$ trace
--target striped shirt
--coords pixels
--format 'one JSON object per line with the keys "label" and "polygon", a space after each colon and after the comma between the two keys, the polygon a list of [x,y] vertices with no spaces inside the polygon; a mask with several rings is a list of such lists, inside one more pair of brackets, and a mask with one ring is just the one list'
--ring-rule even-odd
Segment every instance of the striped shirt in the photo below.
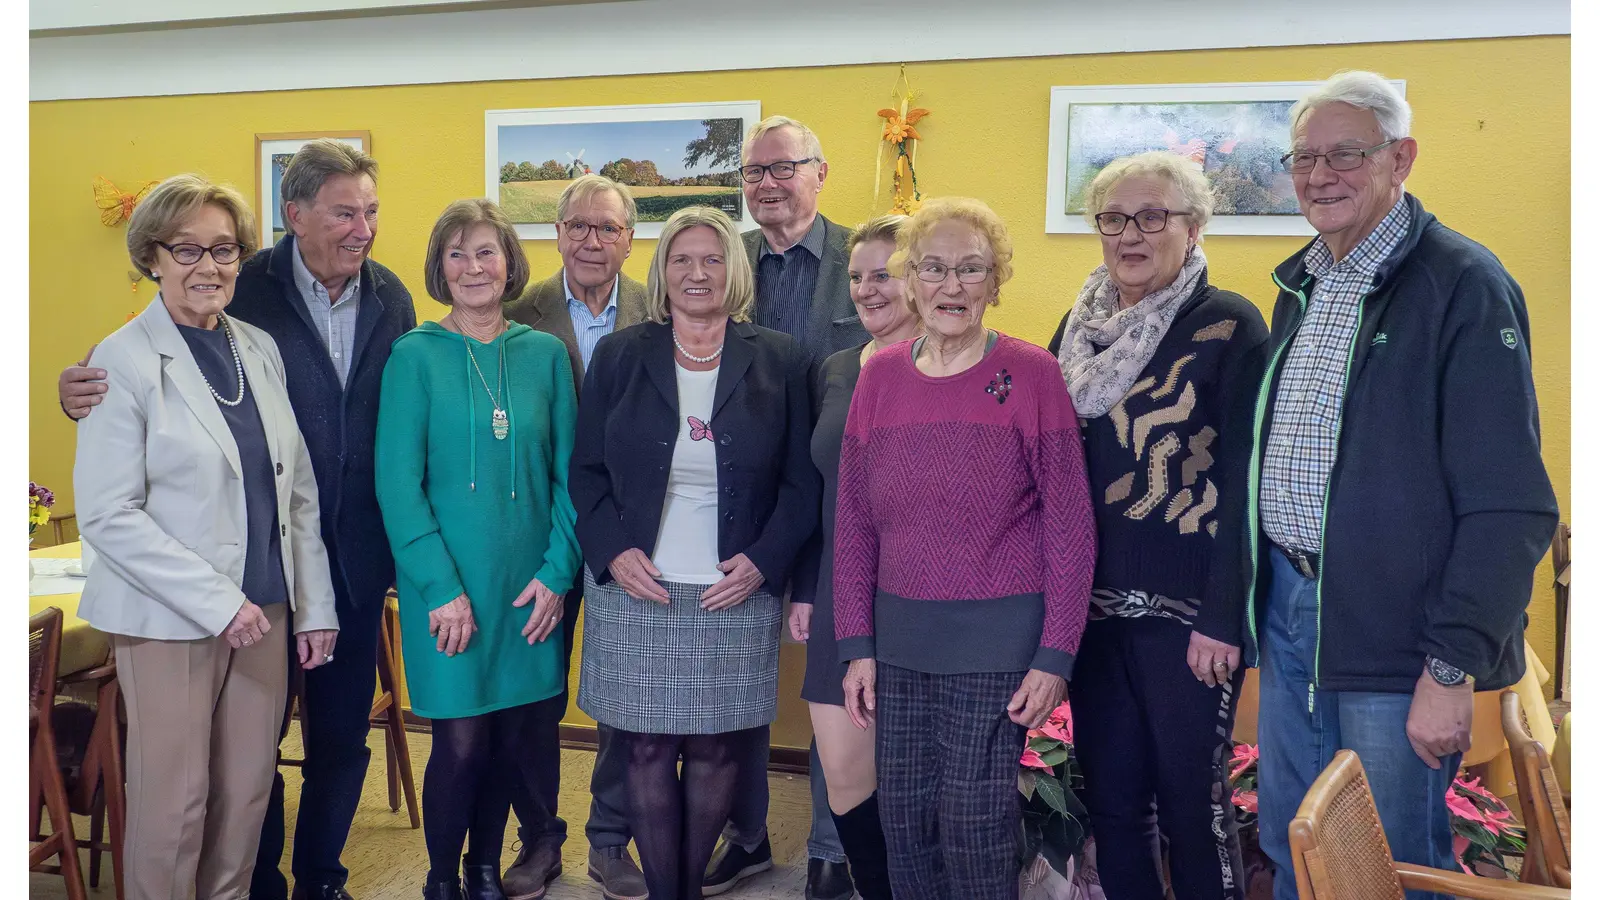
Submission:
{"label": "striped shirt", "polygon": [[335,302],[325,287],[307,268],[297,240],[293,257],[295,282],[342,385],[346,383],[353,354],[360,295],[360,273],[349,278],[340,297]]}
{"label": "striped shirt", "polygon": [[1379,268],[1407,235],[1412,216],[1403,196],[1377,227],[1343,259],[1336,262],[1322,237],[1317,238],[1305,254],[1306,271],[1316,279],[1302,322],[1282,364],[1272,418],[1261,469],[1260,514],[1265,535],[1281,547],[1311,553],[1322,552],[1324,495],[1336,458],[1348,366],[1363,299],[1372,288]]}
{"label": "striped shirt", "polygon": [[757,295],[754,316],[755,324],[787,334],[814,355],[816,351],[807,340],[811,306],[820,270],[820,258],[825,248],[825,227],[821,216],[817,215],[807,233],[798,243],[781,253],[774,252],[763,235],[755,274]]}
{"label": "striped shirt", "polygon": [[563,283],[569,313],[579,350],[584,372],[586,372],[595,347],[600,339],[615,329],[620,276],[615,279],[608,304],[598,316],[593,315],[588,306],[574,296],[564,272]]}

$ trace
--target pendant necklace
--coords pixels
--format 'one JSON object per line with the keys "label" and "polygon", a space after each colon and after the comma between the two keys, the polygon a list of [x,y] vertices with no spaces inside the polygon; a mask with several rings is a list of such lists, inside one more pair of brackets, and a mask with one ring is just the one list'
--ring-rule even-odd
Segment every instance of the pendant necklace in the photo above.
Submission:
{"label": "pendant necklace", "polygon": [[471,348],[472,340],[464,335],[466,348],[470,359],[486,392],[490,397],[493,408],[491,426],[495,440],[505,440],[509,430],[509,419],[501,401],[505,372],[505,348],[503,340],[499,347],[499,364],[496,387],[492,392]]}

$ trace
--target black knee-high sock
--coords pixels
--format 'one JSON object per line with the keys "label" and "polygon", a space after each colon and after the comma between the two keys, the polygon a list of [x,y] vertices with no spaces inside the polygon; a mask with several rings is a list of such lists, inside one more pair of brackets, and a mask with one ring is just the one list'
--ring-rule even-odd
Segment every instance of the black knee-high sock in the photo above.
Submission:
{"label": "black knee-high sock", "polygon": [[428,882],[454,881],[458,878],[462,849],[475,815],[480,784],[493,759],[492,726],[488,715],[434,719],[432,725],[432,750],[425,770],[422,801],[425,839],[429,860]]}
{"label": "black knee-high sock", "polygon": [[842,846],[845,851],[856,888],[863,900],[893,900],[888,871],[886,844],[879,815],[876,791],[864,801],[844,814],[831,813]]}
{"label": "black knee-high sock", "polygon": [[628,742],[627,782],[630,820],[648,892],[652,900],[679,900],[684,795],[676,769],[683,736],[647,734],[618,731],[616,737]]}

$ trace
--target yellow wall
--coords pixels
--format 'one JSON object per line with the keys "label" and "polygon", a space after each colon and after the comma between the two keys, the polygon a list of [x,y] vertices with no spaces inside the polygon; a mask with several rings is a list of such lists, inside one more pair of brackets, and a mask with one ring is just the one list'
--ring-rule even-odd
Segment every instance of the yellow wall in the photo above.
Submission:
{"label": "yellow wall", "polygon": [[[431,222],[450,200],[483,193],[483,110],[497,108],[759,99],[764,113],[782,113],[807,121],[820,134],[833,169],[821,200],[825,214],[853,224],[878,211],[871,199],[878,119],[898,72],[894,65],[844,67],[36,103],[30,107],[30,477],[55,488],[65,511],[72,508],[73,429],[55,406],[56,377],[61,367],[147,302],[154,290],[147,282],[129,293],[123,229],[99,225],[89,183],[97,173],[125,186],[191,169],[235,184],[253,197],[253,133],[369,129],[381,165],[381,235],[374,255],[412,285],[421,318],[438,318],[444,311],[422,292],[421,264]],[[1569,172],[1570,42],[1567,37],[1083,56],[912,64],[909,73],[931,115],[920,124],[919,177],[927,194],[960,193],[985,199],[1012,225],[1018,270],[990,324],[1033,341],[1046,341],[1099,255],[1094,237],[1043,234],[1044,184],[1050,85],[1315,80],[1344,68],[1369,68],[1407,81],[1421,157],[1409,187],[1443,220],[1497,252],[1527,293],[1547,466],[1565,510],[1570,496]],[[1265,304],[1273,298],[1267,272],[1302,243],[1298,238],[1218,236],[1207,241],[1213,282]],[[773,743],[803,746],[807,733],[798,691],[799,648],[788,647],[785,656],[784,709]],[[1544,660],[1554,659],[1553,603],[1547,564],[1538,573],[1529,638]],[[536,274],[559,265],[552,242],[527,243]],[[642,280],[654,243],[639,240],[625,270]]]}

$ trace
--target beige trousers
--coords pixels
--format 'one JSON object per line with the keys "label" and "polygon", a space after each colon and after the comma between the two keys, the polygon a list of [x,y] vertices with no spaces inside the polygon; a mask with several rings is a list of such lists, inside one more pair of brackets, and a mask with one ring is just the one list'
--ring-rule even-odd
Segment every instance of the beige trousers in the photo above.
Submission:
{"label": "beige trousers", "polygon": [[248,896],[260,833],[276,765],[277,742],[287,691],[289,631],[286,604],[280,603],[263,607],[271,629],[260,642],[234,651],[222,637],[188,641],[146,639],[112,635],[112,644],[128,715],[127,812],[124,848],[126,900],[245,900]]}

